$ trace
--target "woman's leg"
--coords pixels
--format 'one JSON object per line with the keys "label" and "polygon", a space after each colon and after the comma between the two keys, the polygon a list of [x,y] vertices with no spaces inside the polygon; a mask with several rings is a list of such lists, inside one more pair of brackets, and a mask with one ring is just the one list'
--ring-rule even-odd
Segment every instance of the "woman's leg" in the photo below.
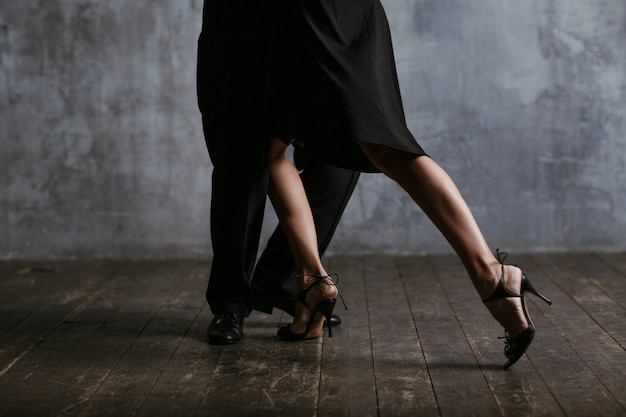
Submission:
{"label": "woman's leg", "polygon": [[[401,186],[421,208],[445,237],[462,261],[480,297],[484,299],[493,293],[500,279],[503,270],[501,264],[495,257],[486,242],[470,210],[453,181],[443,169],[430,158],[426,156],[419,156],[384,146],[360,142],[360,146],[374,165]],[[492,314],[508,332],[513,339],[528,327],[519,298],[507,298],[486,304]],[[522,277],[521,269],[513,266],[504,266],[504,280],[506,289],[513,294],[519,294]]]}
{"label": "woman's leg", "polygon": [[270,199],[279,218],[292,250],[297,273],[310,275],[315,274],[325,274],[320,258],[318,250],[316,230],[307,197],[300,178],[295,168],[285,155],[287,145],[279,140],[275,139],[270,142],[269,166],[270,174],[269,193]]}
{"label": "woman's leg", "polygon": [[[293,256],[297,275],[298,292],[301,292],[312,284],[311,276],[327,276],[319,255],[316,231],[310,207],[300,178],[295,168],[285,155],[287,145],[279,140],[275,139],[270,142],[269,161],[269,170],[270,174],[269,193],[270,199],[278,216],[290,246]],[[308,306],[314,309],[318,302],[325,299],[336,298],[338,291],[330,279],[326,278],[323,282],[315,286],[307,293],[306,302]],[[301,303],[297,303],[293,322],[290,327],[291,332],[297,334],[305,331],[312,313]],[[317,337],[321,332],[321,321],[310,332],[310,337]]]}

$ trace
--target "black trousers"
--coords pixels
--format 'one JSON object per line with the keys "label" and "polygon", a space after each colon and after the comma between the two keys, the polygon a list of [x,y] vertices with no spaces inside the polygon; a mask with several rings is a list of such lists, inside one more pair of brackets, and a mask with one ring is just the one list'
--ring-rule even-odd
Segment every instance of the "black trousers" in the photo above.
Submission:
{"label": "black trousers", "polygon": [[213,313],[237,312],[245,316],[252,310],[253,296],[250,281],[257,254],[268,185],[268,169],[267,164],[268,140],[262,136],[260,107],[256,101],[261,96],[262,74],[261,68],[264,64],[261,58],[257,36],[261,22],[258,18],[262,3],[255,0],[245,0],[238,2],[206,0],[204,5],[202,30],[198,42],[197,77],[197,92],[199,108],[201,112],[206,143],[213,166],[210,224],[213,249],[213,259],[207,292],[207,300]]}
{"label": "black trousers", "polygon": [[[254,294],[251,281],[257,255],[268,186],[268,141],[263,132],[262,107],[256,100],[263,95],[263,59],[258,40],[263,22],[259,17],[262,3],[257,0],[244,0],[240,2],[205,0],[202,31],[198,41],[197,92],[206,143],[213,166],[210,224],[213,249],[213,258],[206,297],[213,313],[234,312],[247,317],[253,308]],[[310,161],[300,150],[296,150],[297,164],[303,169],[302,178],[309,197],[322,250],[326,248],[357,181],[359,174]],[[295,300],[295,285],[293,259],[282,230],[277,229],[262,256],[254,279],[256,291],[276,296],[281,293]]]}

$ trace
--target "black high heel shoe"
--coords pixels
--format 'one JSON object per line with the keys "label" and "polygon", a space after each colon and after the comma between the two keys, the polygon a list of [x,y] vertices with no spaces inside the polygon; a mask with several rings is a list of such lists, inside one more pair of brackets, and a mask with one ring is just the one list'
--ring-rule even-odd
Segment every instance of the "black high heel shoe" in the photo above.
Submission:
{"label": "black high heel shoe", "polygon": [[[326,275],[327,276],[315,275],[309,277],[315,282],[297,295],[297,300],[311,311],[311,316],[307,324],[306,330],[302,333],[293,333],[290,329],[290,325],[282,326],[277,333],[278,337],[286,341],[299,341],[317,338],[318,334],[309,334],[312,329],[319,326],[320,320],[325,319],[328,327],[329,337],[332,337],[332,321],[331,319],[333,310],[336,304],[336,298],[330,298],[322,300],[314,307],[309,306],[306,300],[307,295],[312,288],[323,282],[330,284],[324,279],[328,278],[332,283],[332,285],[336,285],[338,280],[336,274]],[[317,314],[320,313],[322,317]],[[333,276],[335,279],[333,282]]]}
{"label": "black high heel shoe", "polygon": [[529,291],[537,296],[548,304],[552,304],[551,300],[544,296],[535,289],[522,270],[522,279],[520,289],[520,294],[513,294],[507,291],[504,285],[504,261],[509,254],[496,250],[497,257],[502,266],[502,274],[499,283],[491,295],[483,300],[484,303],[506,298],[521,298],[522,308],[528,327],[515,338],[511,338],[505,328],[505,336],[500,338],[505,339],[505,348],[504,353],[508,360],[503,367],[504,370],[508,369],[521,358],[533,340],[535,333],[535,328],[527,309],[524,296],[524,292]]}

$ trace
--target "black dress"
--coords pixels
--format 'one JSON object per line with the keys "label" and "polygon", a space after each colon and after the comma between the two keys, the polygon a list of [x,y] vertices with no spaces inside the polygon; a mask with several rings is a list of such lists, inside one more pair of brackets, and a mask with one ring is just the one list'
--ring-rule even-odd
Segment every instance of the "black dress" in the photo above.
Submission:
{"label": "black dress", "polygon": [[377,172],[355,142],[360,141],[384,145],[419,155],[425,154],[407,127],[400,95],[389,27],[384,10],[379,0],[269,0],[266,18],[266,73],[264,97],[265,118],[269,135],[287,141],[295,139],[294,145],[302,147],[317,158],[334,165],[359,171]]}

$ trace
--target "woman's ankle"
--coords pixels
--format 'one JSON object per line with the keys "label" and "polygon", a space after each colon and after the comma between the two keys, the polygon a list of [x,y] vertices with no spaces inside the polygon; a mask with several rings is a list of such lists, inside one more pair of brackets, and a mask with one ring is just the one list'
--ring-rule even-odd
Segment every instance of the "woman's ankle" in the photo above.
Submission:
{"label": "woman's ankle", "polygon": [[296,277],[297,281],[298,291],[302,291],[306,288],[319,277],[325,277],[329,274],[322,268],[306,268],[308,269],[303,269],[296,273]]}
{"label": "woman's ankle", "polygon": [[489,260],[481,261],[471,266],[468,271],[475,288],[481,299],[484,299],[490,295],[496,288],[502,276],[502,266],[494,257],[493,260]]}

